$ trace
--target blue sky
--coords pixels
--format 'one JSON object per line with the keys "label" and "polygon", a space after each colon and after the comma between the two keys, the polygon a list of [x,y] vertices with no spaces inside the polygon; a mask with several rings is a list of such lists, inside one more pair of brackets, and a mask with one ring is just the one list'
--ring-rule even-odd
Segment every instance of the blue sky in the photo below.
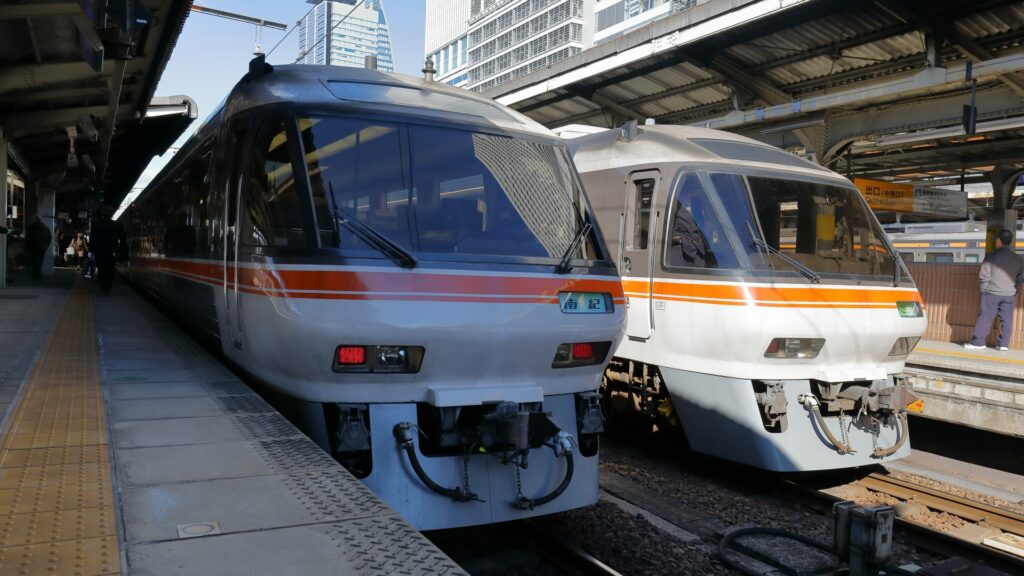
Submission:
{"label": "blue sky", "polygon": [[[197,101],[200,116],[174,147],[180,146],[193,132],[247,70],[254,46],[254,26],[193,12],[188,19],[156,91],[156,96],[187,95]],[[382,0],[389,23],[396,72],[419,75],[423,64],[424,24],[425,12],[423,0]],[[287,24],[290,31],[312,6],[303,0],[196,0],[200,5]],[[270,64],[292,63],[298,54],[297,32],[293,32],[269,57]],[[155,159],[144,172],[136,187],[144,187],[170,159],[171,153]],[[262,37],[263,52],[270,51],[287,33],[264,29]]]}

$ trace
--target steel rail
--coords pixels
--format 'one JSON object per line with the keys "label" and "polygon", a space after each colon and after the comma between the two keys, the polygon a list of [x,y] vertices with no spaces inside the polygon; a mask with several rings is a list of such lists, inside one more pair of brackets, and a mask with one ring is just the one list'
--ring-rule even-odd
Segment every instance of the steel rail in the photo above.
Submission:
{"label": "steel rail", "polygon": [[[956,556],[973,560],[983,560],[984,564],[1008,574],[1024,574],[1024,559],[1002,550],[960,538],[925,525],[901,518],[896,518],[896,525],[914,544],[949,557]],[[815,503],[834,503],[845,499],[825,492],[822,488],[802,485],[799,481],[789,479],[778,482],[785,488],[783,495],[792,495],[793,499],[816,507]],[[867,489],[885,493],[901,499],[907,497],[911,494],[918,495],[922,489],[938,493],[941,497],[950,496],[934,490],[902,481],[896,481],[911,487],[888,484],[889,479],[882,475],[873,474],[864,478],[879,477],[885,480],[871,483],[878,489],[859,484],[865,479],[856,480],[845,485],[850,486],[858,485]],[[990,517],[979,511],[975,516],[987,518],[1005,515],[1018,516],[1011,512],[994,508],[999,513],[992,513]],[[979,503],[965,499],[964,506],[973,506]],[[930,507],[933,506],[919,497],[914,500]],[[888,487],[898,490],[903,496],[888,492]],[[992,508],[986,504],[981,505]]]}
{"label": "steel rail", "polygon": [[569,570],[571,574],[577,574],[597,576],[621,576],[621,574],[574,544],[552,532],[533,520],[527,520],[523,522],[537,533],[537,542],[541,543],[538,551],[548,560],[562,568]]}
{"label": "steel rail", "polygon": [[974,523],[984,523],[1004,531],[1024,535],[1024,516],[991,505],[941,491],[909,481],[877,473],[873,473],[854,483],[870,490],[885,493],[904,500],[912,500],[933,509],[954,515]]}

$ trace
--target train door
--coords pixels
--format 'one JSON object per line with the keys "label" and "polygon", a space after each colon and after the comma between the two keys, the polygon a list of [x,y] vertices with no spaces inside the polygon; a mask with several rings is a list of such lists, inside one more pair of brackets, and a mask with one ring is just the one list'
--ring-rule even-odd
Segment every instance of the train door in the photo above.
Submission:
{"label": "train door", "polygon": [[653,327],[653,282],[656,233],[661,216],[656,196],[659,188],[660,172],[653,170],[632,172],[627,179],[627,200],[623,232],[620,236],[621,272],[627,297],[627,337],[636,340],[650,339]]}
{"label": "train door", "polygon": [[232,345],[237,348],[241,348],[243,343],[242,320],[239,296],[239,284],[242,279],[238,264],[238,258],[240,239],[240,221],[242,193],[242,169],[244,156],[247,152],[247,136],[250,120],[246,118],[231,124],[228,142],[232,148],[229,160],[228,175],[228,183],[225,202],[224,259],[224,285],[225,319]]}

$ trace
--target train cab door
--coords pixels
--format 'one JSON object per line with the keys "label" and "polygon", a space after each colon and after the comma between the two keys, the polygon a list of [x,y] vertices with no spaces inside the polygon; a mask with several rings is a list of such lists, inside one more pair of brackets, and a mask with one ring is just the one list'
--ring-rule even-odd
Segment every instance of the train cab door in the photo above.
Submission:
{"label": "train cab door", "polygon": [[239,295],[239,284],[242,279],[238,263],[240,239],[240,221],[242,194],[242,165],[249,148],[247,137],[250,126],[250,119],[246,118],[237,121],[231,125],[229,134],[231,150],[228,169],[228,184],[226,192],[225,207],[224,285],[225,319],[232,345],[236,348],[242,348],[243,343],[242,320]]}
{"label": "train cab door", "polygon": [[660,204],[658,198],[660,178],[660,172],[655,170],[632,172],[626,180],[627,199],[620,240],[620,267],[627,299],[627,337],[633,340],[646,340],[650,338],[653,330],[653,282],[655,249],[658,224],[662,217],[658,208]]}

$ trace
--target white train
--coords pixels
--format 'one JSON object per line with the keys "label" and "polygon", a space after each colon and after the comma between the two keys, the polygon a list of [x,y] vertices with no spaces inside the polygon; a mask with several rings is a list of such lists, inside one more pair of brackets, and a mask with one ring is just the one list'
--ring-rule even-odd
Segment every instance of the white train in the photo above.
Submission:
{"label": "white train", "polygon": [[248,375],[289,400],[291,415],[309,435],[419,529],[438,529],[511,520],[589,505],[597,500],[598,439],[602,421],[598,388],[609,351],[618,345],[625,324],[622,288],[564,144],[540,125],[495,103],[440,83],[364,69],[303,66],[270,67],[255,60],[249,73],[124,215],[132,254],[126,270],[133,282],[210,342]]}
{"label": "white train", "polygon": [[849,181],[832,172],[753,140],[718,131],[678,126],[630,126],[569,140],[570,149],[620,269],[628,304],[627,337],[617,349],[606,373],[606,405],[624,404],[644,411],[662,424],[677,418],[694,450],[772,471],[802,471],[854,467],[909,454],[905,405],[914,400],[897,376],[926,327],[921,297],[862,197]]}

